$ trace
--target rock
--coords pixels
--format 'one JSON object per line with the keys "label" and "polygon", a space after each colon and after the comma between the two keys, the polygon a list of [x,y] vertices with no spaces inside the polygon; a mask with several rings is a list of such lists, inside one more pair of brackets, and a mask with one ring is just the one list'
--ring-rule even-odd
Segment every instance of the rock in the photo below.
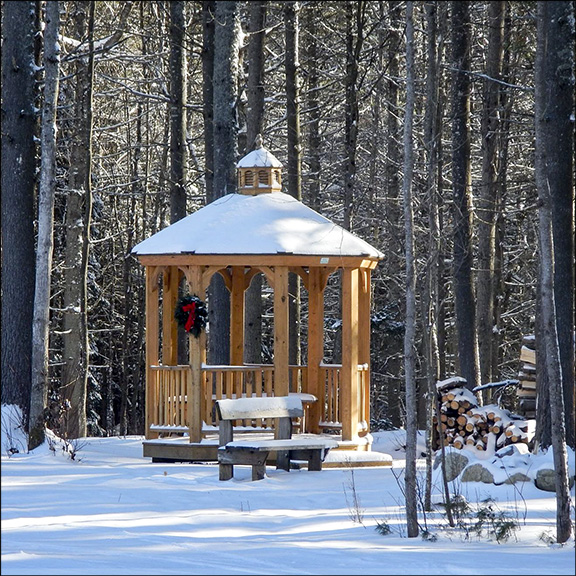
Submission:
{"label": "rock", "polygon": [[491,472],[485,468],[482,464],[477,463],[467,467],[463,472],[461,478],[461,482],[481,482],[485,483],[490,484],[494,483],[494,478]]}
{"label": "rock", "polygon": [[[445,466],[447,481],[449,482],[457,478],[469,463],[469,458],[462,453],[450,450],[445,452]],[[441,465],[442,459],[442,454],[439,452],[433,464],[433,469],[437,469]]]}
{"label": "rock", "polygon": [[[555,470],[551,469],[540,469],[537,473],[534,482],[537,488],[541,490],[551,492],[555,492],[556,490],[555,480],[556,474]],[[569,477],[569,483],[570,489],[574,486],[574,477],[573,475]]]}
{"label": "rock", "polygon": [[508,477],[504,482],[504,484],[515,484],[519,482],[531,482],[532,480],[530,477],[525,474],[521,472],[516,472]]}

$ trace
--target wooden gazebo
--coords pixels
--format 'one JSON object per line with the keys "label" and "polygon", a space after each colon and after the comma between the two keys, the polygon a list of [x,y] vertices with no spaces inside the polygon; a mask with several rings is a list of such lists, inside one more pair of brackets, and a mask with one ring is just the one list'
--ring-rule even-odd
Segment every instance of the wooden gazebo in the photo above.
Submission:
{"label": "wooden gazebo", "polygon": [[[228,397],[300,394],[305,402],[307,416],[299,423],[302,433],[316,434],[331,433],[345,449],[370,450],[370,316],[371,272],[384,255],[380,251],[285,193],[281,192],[281,163],[269,152],[260,146],[238,162],[238,193],[226,195],[141,242],[132,249],[146,269],[146,422],[144,455],[159,459],[203,460],[216,458],[215,442],[207,440],[218,425],[213,403],[218,399]],[[185,282],[187,292],[203,300],[213,274],[221,274],[230,293],[230,365],[210,365],[206,363],[206,333],[187,336],[188,364],[178,364],[178,346],[182,344],[174,314]],[[245,292],[256,274],[263,274],[273,291],[273,364],[244,364],[244,314]],[[289,312],[288,283],[289,273],[297,274],[308,293],[307,359],[305,365],[289,365]],[[341,364],[324,364],[324,293],[329,276],[341,270],[342,352]]]}

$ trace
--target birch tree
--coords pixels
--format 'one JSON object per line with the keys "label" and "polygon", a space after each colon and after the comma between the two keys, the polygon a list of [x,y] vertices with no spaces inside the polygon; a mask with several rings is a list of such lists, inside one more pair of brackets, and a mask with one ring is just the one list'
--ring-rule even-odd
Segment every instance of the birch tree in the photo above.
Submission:
{"label": "birch tree", "polygon": [[43,443],[45,434],[44,412],[47,403],[49,368],[49,347],[50,295],[53,249],[54,204],[56,181],[56,127],[59,80],[60,47],[58,42],[60,5],[58,1],[45,3],[44,49],[43,57],[44,79],[44,95],[42,107],[41,132],[41,160],[38,197],[38,225],[36,259],[36,271],[32,341],[32,378],[30,408],[29,435],[29,449],[31,450]]}

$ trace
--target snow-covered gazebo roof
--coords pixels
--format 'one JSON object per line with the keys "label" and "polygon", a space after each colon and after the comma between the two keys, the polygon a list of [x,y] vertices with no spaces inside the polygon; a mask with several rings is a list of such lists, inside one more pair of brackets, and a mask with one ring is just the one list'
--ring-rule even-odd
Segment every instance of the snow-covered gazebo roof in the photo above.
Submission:
{"label": "snow-covered gazebo roof", "polygon": [[135,246],[131,252],[140,255],[182,254],[257,255],[289,254],[307,256],[355,256],[381,259],[384,255],[371,245],[287,194],[280,192],[275,192],[267,194],[249,195],[234,193],[222,197],[153,235]]}
{"label": "snow-covered gazebo roof", "polygon": [[131,252],[139,256],[182,255],[252,255],[275,255],[367,258],[373,260],[381,260],[384,255],[371,245],[289,195],[281,191],[281,163],[275,156],[262,146],[262,138],[258,134],[255,144],[256,148],[245,156],[237,163],[239,192],[225,195],[136,245]]}

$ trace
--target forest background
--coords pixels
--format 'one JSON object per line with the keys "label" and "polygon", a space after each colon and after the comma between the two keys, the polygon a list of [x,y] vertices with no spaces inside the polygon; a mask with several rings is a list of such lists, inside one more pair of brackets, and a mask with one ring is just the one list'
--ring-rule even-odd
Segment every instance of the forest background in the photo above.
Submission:
{"label": "forest background", "polygon": [[[547,447],[560,426],[562,442],[574,446],[574,2],[291,2],[168,2],[2,2],[2,403],[21,406],[32,446],[40,441],[44,425],[67,437],[144,433],[144,269],[130,252],[135,244],[220,196],[236,191],[235,162],[252,149],[256,134],[284,166],[284,190],[387,254],[373,274],[371,425],[373,431],[403,427],[413,407],[419,427],[429,420],[430,386],[451,375],[464,376],[469,387],[515,379],[524,335],[536,334],[538,369],[537,441]],[[247,295],[247,362],[271,361],[272,347],[267,285],[255,282]],[[226,293],[215,285],[210,291],[210,363],[229,362],[225,335]],[[326,361],[339,361],[339,294],[337,282],[326,291]],[[306,308],[306,295],[292,279],[291,362],[298,363],[306,348],[306,334],[298,330]],[[414,382],[415,392],[405,389],[407,373]],[[406,408],[407,391],[417,406]],[[516,408],[513,385],[508,407]]]}

